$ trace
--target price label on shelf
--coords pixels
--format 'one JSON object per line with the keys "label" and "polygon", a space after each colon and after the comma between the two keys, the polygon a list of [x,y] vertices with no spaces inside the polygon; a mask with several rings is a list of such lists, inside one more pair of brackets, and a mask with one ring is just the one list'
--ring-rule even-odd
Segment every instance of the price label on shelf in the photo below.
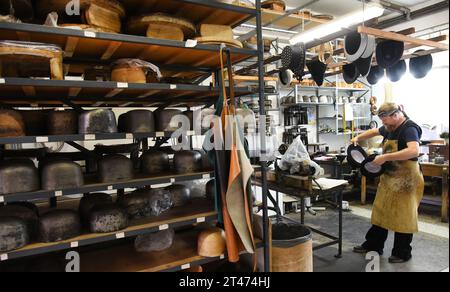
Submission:
{"label": "price label on shelf", "polygon": [[170,181],[170,183],[175,183],[176,181],[176,179],[175,178],[171,178]]}
{"label": "price label on shelf", "polygon": [[160,225],[159,228],[160,232],[161,231],[169,229],[169,225],[167,224],[163,224],[165,225]]}
{"label": "price label on shelf", "polygon": [[4,203],[4,197],[2,196],[0,196],[0,203]]}
{"label": "price label on shelf", "polygon": [[204,217],[199,217],[201,218],[197,218],[196,222],[197,220],[197,223],[202,223],[206,221],[206,218]]}
{"label": "price label on shelf", "polygon": [[165,135],[165,133],[163,132],[156,132],[156,137],[164,137]]}
{"label": "price label on shelf", "polygon": [[6,82],[6,80],[4,78],[0,78],[0,84],[5,84]]}
{"label": "price label on shelf", "polygon": [[125,238],[125,233],[117,233],[116,235],[116,239],[121,239]]}
{"label": "price label on shelf", "polygon": [[47,137],[36,137],[36,143],[45,143],[49,141],[49,138]]}
{"label": "price label on shelf", "polygon": [[126,134],[126,139],[132,140],[133,138],[134,140],[134,135],[132,134]]}
{"label": "price label on shelf", "polygon": [[128,83],[120,82],[117,83],[117,88],[128,88]]}
{"label": "price label on shelf", "polygon": [[55,191],[54,196],[57,197],[62,197],[63,196],[63,192],[61,191]]}
{"label": "price label on shelf", "polygon": [[84,140],[87,141],[96,140],[96,138],[95,134],[87,134],[89,135],[85,135]]}
{"label": "price label on shelf", "polygon": [[113,186],[109,186],[108,185],[107,190],[110,191],[114,190],[114,187]]}
{"label": "price label on shelf", "polygon": [[173,90],[177,89],[177,85],[173,84],[171,84],[170,87],[171,90]]}
{"label": "price label on shelf", "polygon": [[220,256],[221,261],[222,260],[225,259],[225,255],[223,254],[221,255]]}
{"label": "price label on shelf", "polygon": [[209,174],[205,174],[201,177],[203,177],[203,179],[210,179],[211,177],[211,175]]}
{"label": "price label on shelf", "polygon": [[77,242],[71,242],[70,245],[71,248],[75,248],[79,247],[79,242],[75,241]]}
{"label": "price label on shelf", "polygon": [[197,40],[188,39],[185,43],[185,47],[188,48],[193,48],[197,46],[198,42]]}
{"label": "price label on shelf", "polygon": [[84,31],[84,36],[87,37],[92,38],[96,38],[97,36],[95,32],[89,31]]}
{"label": "price label on shelf", "polygon": [[189,269],[191,266],[189,263],[187,264],[185,264],[181,266],[181,269],[184,270]]}
{"label": "price label on shelf", "polygon": [[0,261],[4,261],[8,260],[8,254],[1,254],[0,257]]}
{"label": "price label on shelf", "polygon": [[190,136],[191,136],[195,135],[195,131],[187,131],[187,135]]}

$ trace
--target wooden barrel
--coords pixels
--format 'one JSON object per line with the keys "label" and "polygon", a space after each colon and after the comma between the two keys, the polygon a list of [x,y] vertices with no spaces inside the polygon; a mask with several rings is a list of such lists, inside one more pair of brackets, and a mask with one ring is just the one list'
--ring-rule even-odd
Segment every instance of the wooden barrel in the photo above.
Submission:
{"label": "wooden barrel", "polygon": [[304,226],[297,224],[289,224],[282,223],[273,225],[272,246],[273,244],[272,253],[272,272],[313,272],[313,257],[312,234],[311,230]]}

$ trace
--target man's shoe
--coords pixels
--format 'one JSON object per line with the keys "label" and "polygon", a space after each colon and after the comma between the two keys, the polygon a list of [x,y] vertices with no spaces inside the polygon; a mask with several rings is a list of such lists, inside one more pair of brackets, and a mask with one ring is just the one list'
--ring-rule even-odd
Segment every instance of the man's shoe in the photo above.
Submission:
{"label": "man's shoe", "polygon": [[395,256],[391,256],[389,259],[389,263],[394,264],[398,264],[407,262],[411,259],[405,259]]}
{"label": "man's shoe", "polygon": [[[357,246],[353,248],[353,252],[355,253],[362,254],[367,254],[367,253],[372,251],[373,250],[369,250],[362,246]],[[376,251],[380,256],[383,255],[383,251]]]}

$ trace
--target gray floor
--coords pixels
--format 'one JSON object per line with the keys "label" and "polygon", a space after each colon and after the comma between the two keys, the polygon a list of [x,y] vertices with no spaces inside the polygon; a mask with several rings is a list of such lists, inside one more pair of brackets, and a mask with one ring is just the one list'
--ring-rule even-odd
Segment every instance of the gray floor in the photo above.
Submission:
{"label": "gray floor", "polygon": [[[344,238],[343,251],[343,257],[337,260],[334,256],[337,252],[337,247],[334,246],[315,251],[314,256],[314,268],[315,272],[365,272],[369,261],[365,261],[365,256],[353,253],[352,250],[353,246],[361,244],[364,240],[364,236],[371,225],[369,219],[357,216],[351,213],[344,213],[343,238]],[[393,234],[390,234],[386,244],[385,253],[381,258],[379,262],[380,272],[439,272],[449,268],[449,239],[424,233],[420,233],[415,236],[413,244],[413,258],[410,262],[402,264],[389,264],[388,261],[393,244]],[[306,224],[323,231],[331,233],[337,234],[338,220],[338,212],[327,207],[327,210],[318,212],[317,216],[306,214]],[[327,239],[315,234],[313,238],[315,244],[322,242]],[[299,220],[300,214],[289,214],[288,217]]]}

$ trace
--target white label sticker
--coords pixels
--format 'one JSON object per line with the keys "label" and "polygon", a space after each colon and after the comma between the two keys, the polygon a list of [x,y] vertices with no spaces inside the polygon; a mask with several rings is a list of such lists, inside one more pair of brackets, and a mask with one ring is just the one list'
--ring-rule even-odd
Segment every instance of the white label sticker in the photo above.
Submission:
{"label": "white label sticker", "polygon": [[156,137],[164,137],[165,135],[165,133],[163,132],[156,132]]}
{"label": "white label sticker", "polygon": [[109,186],[108,185],[107,190],[112,191],[110,190],[114,190],[114,187],[113,186]]}
{"label": "white label sticker", "polygon": [[77,242],[71,242],[70,246],[72,247],[70,248],[75,248],[79,247],[79,243]]}
{"label": "white label sticker", "polygon": [[185,47],[189,48],[193,48],[197,46],[198,42],[197,40],[188,39],[185,44]]}
{"label": "white label sticker", "polygon": [[96,38],[96,33],[91,31],[84,31],[84,33],[85,37],[94,38]]}
{"label": "white label sticker", "polygon": [[125,233],[120,233],[116,234],[116,239],[121,239],[125,238]]}
{"label": "white label sticker", "polygon": [[62,197],[63,196],[63,192],[61,191],[55,191],[54,196],[57,197]]}
{"label": "white label sticker", "polygon": [[126,139],[131,139],[129,140],[134,139],[134,135],[132,134],[126,134]]}
{"label": "white label sticker", "polygon": [[6,80],[4,78],[0,78],[0,84],[5,84],[6,82]]}
{"label": "white label sticker", "polygon": [[4,197],[2,196],[0,196],[0,203],[4,203]]}
{"label": "white label sticker", "polygon": [[117,88],[128,88],[128,83],[120,82],[117,83]]}
{"label": "white label sticker", "polygon": [[159,228],[160,231],[169,229],[169,225],[167,224],[163,224],[165,225],[160,225]]}
{"label": "white label sticker", "polygon": [[188,131],[187,134],[188,136],[192,136],[195,135],[195,131]]}
{"label": "white label sticker", "polygon": [[84,140],[87,141],[92,140],[96,140],[96,138],[95,134],[87,134],[89,135],[85,135]]}
{"label": "white label sticker", "polygon": [[222,260],[225,259],[225,255],[223,254],[221,255],[220,256],[221,261]]}
{"label": "white label sticker", "polygon": [[176,179],[175,178],[171,178],[170,181],[171,183],[175,183],[176,181]]}
{"label": "white label sticker", "polygon": [[201,177],[203,177],[203,179],[207,179],[211,178],[211,175],[209,174],[205,174]]}
{"label": "white label sticker", "polygon": [[199,217],[201,218],[197,218],[197,223],[202,223],[206,221],[206,218],[204,217]]}
{"label": "white label sticker", "polygon": [[0,261],[4,261],[8,260],[8,255],[6,254],[1,254],[0,257]]}
{"label": "white label sticker", "polygon": [[185,264],[181,266],[181,269],[184,270],[189,269],[191,267],[189,263],[187,264]]}
{"label": "white label sticker", "polygon": [[177,89],[177,85],[173,84],[171,84],[170,87],[171,90]]}
{"label": "white label sticker", "polygon": [[47,137],[36,137],[36,143],[45,143],[49,141],[49,138]]}

